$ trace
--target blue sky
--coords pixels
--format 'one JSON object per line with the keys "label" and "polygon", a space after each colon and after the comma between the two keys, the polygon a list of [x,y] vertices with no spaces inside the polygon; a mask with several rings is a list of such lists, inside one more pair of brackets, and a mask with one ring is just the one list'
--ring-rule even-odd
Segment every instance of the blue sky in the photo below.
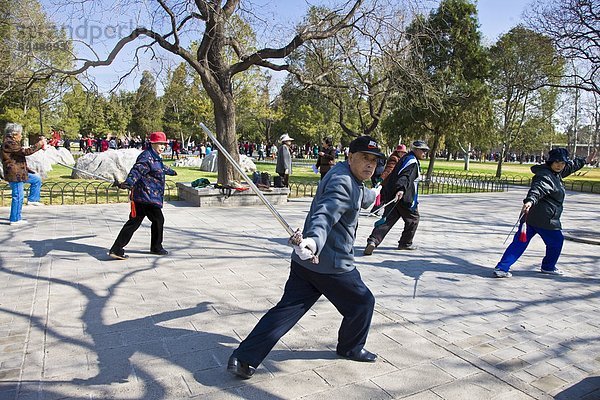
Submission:
{"label": "blue sky", "polygon": [[[519,23],[523,12],[532,0],[476,0],[480,25],[484,38],[484,44],[491,45],[502,34],[506,32]],[[251,0],[256,14],[269,22],[269,26],[275,24],[276,28],[272,30],[257,33],[259,38],[272,36],[274,31],[283,33],[278,36],[282,44],[291,38],[291,29],[305,14],[309,4],[321,3],[319,0]],[[135,27],[137,22],[134,16],[129,16],[128,10],[102,12],[102,6],[95,7],[92,15],[87,14],[86,20],[79,19],[77,13],[63,8],[58,10],[52,5],[57,0],[41,0],[51,17],[59,24],[66,24],[74,29],[79,28],[84,32],[88,43],[93,25],[97,29],[104,29],[108,26],[122,28],[124,33],[131,27]],[[107,91],[112,88],[122,75],[129,71],[133,62],[133,50],[135,46],[129,44],[111,66],[91,69],[89,73],[98,85],[101,91]],[[121,88],[128,90],[133,90],[138,86],[141,75],[141,70],[132,73],[124,82]],[[148,53],[142,56],[142,69],[149,69],[157,73],[161,71],[161,64],[151,61]],[[103,43],[96,43],[93,48],[102,55],[107,54],[116,40]],[[178,59],[159,49],[156,54],[166,58],[164,65],[179,63]],[[284,79],[285,73],[278,73],[274,78],[275,86]],[[425,0],[420,4],[430,4],[434,8],[438,2]],[[101,1],[94,4],[113,3],[109,1]],[[159,77],[159,92],[162,90]],[[66,15],[72,16],[67,20]],[[90,25],[84,28],[84,24]]]}

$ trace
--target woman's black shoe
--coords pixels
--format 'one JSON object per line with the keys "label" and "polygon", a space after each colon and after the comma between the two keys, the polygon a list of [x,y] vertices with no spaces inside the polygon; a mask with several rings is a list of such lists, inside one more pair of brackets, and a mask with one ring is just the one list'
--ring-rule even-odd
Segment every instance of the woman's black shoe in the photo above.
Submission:
{"label": "woman's black shoe", "polygon": [[163,249],[159,249],[161,250],[153,250],[149,251],[153,254],[160,255],[167,255],[169,254],[167,250]]}
{"label": "woman's black shoe", "polygon": [[121,260],[125,260],[129,258],[129,256],[124,254],[124,252],[119,253],[114,251],[110,251],[109,254],[110,257],[116,259]]}

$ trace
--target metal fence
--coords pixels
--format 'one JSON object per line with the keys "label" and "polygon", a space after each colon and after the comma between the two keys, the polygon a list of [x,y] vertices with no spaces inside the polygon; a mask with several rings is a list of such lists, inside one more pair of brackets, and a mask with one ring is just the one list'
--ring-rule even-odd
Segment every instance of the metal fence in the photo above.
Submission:
{"label": "metal fence", "polygon": [[[97,204],[123,202],[127,202],[129,198],[129,192],[112,186],[110,183],[98,181],[68,181],[49,181],[43,182],[41,193],[42,201],[46,204],[54,205],[75,204]],[[441,171],[433,174],[431,180],[424,180],[419,185],[419,194],[441,194],[487,192],[499,192],[507,190],[509,185],[529,186],[532,178],[522,177],[506,177],[499,179],[490,174],[479,174],[456,172],[445,172]],[[290,197],[313,197],[316,193],[318,184],[314,182],[305,183],[290,181]],[[600,182],[580,181],[564,181],[567,190],[595,193],[600,193]],[[11,200],[11,187],[6,183],[0,183],[0,207],[10,206]],[[178,189],[174,181],[167,180],[165,186],[165,200],[178,200]],[[26,185],[24,196],[28,196],[30,186]]]}
{"label": "metal fence", "polygon": [[[462,193],[487,192],[500,192],[508,189],[508,181],[505,179],[498,179],[493,177],[474,175],[467,176],[463,174],[442,173],[435,173],[429,181],[425,180],[419,183],[419,194],[439,194]],[[316,193],[317,187],[317,183],[301,183],[292,181],[290,184],[290,197],[312,197]]]}
{"label": "metal fence", "polygon": [[[563,182],[566,190],[582,192],[589,193],[593,193],[600,194],[600,182],[589,181],[579,180],[567,180]],[[525,177],[508,177],[507,180],[511,185],[530,186],[531,184],[531,178]]]}
{"label": "metal fence", "polygon": [[[42,183],[41,194],[41,201],[50,205],[81,204],[98,204],[124,202],[129,201],[129,191],[113,187],[111,183],[99,181],[47,181]],[[11,205],[11,189],[9,185],[5,183],[0,183],[0,207]],[[175,182],[167,180],[165,184],[165,200],[178,200],[178,190]],[[29,185],[26,185],[25,192],[25,198],[29,193]]]}
{"label": "metal fence", "polygon": [[[566,190],[590,193],[596,193],[600,194],[600,182],[568,179],[563,182]],[[482,181],[495,180],[499,179],[492,174],[480,174],[465,172],[447,172],[441,171],[433,174],[437,176],[452,176],[458,179],[464,178],[465,179],[472,179]],[[500,178],[509,185],[526,186],[531,186],[532,177],[514,176],[508,176]]]}
{"label": "metal fence", "polygon": [[499,179],[494,177],[482,175],[470,174],[458,174],[446,172],[434,173],[429,181],[425,180],[419,184],[419,193],[424,194],[468,193],[485,192],[501,192],[508,189],[508,184],[507,180],[503,178]]}

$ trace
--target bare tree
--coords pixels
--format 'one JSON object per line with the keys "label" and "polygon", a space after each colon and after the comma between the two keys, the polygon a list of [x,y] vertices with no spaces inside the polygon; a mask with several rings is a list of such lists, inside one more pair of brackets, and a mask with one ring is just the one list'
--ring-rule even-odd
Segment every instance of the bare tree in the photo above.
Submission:
{"label": "bare tree", "polygon": [[529,26],[534,30],[551,38],[560,55],[586,67],[579,68],[572,74],[565,76],[565,80],[558,85],[565,87],[572,87],[600,93],[600,1],[596,0],[537,0],[526,14],[525,18]]}
{"label": "bare tree", "polygon": [[[498,121],[498,132],[503,145],[496,172],[496,177],[501,177],[503,163],[518,142],[533,138],[527,131],[528,121],[534,119],[545,109],[554,111],[555,105],[555,99],[546,86],[552,87],[564,69],[562,59],[556,56],[550,39],[522,26],[517,26],[502,36],[491,49],[492,69],[491,84],[492,92],[495,98],[494,107]],[[546,121],[550,118],[542,118]],[[542,121],[537,122],[540,126]]]}
{"label": "bare tree", "polygon": [[[369,3],[369,9],[362,12],[353,30],[349,30],[332,38],[307,44],[297,55],[290,71],[304,87],[315,90],[329,100],[336,110],[338,123],[345,134],[351,137],[374,134],[385,114],[387,102],[390,98],[394,84],[395,71],[399,69],[408,70],[406,53],[409,43],[405,36],[406,29],[406,12],[396,5],[392,6],[376,0]],[[315,19],[329,10],[314,7],[309,18]]]}
{"label": "bare tree", "polygon": [[[589,102],[587,111],[589,115],[590,121],[590,126],[591,136],[590,140],[592,148],[598,148],[600,145],[600,94],[594,93]],[[596,163],[597,168],[600,163]]]}
{"label": "bare tree", "polygon": [[[126,45],[139,39],[150,38],[150,44],[139,44],[136,50],[159,47],[182,58],[200,77],[204,88],[213,103],[216,129],[218,139],[233,156],[237,158],[237,140],[236,135],[234,93],[232,79],[235,75],[254,67],[262,67],[278,71],[289,70],[288,63],[276,64],[273,60],[283,60],[299,47],[308,42],[332,37],[342,30],[353,27],[355,14],[364,0],[347,0],[314,24],[299,27],[294,37],[282,47],[254,49],[235,36],[230,34],[239,19],[252,12],[252,3],[241,4],[241,0],[182,0],[176,1],[160,0],[150,1],[132,0],[128,2],[128,10],[136,6],[140,11],[148,13],[145,22],[120,39],[105,58],[79,60],[79,67],[72,70],[64,70],[48,67],[46,73],[76,75],[84,72],[90,68],[110,65]],[[224,156],[220,154],[218,166],[218,183],[225,183],[238,176],[233,167],[227,163]],[[185,47],[181,36],[195,31],[200,32],[197,42],[198,46],[193,51]],[[95,2],[82,0],[76,3],[82,7],[88,2],[93,6]],[[123,2],[118,6],[123,7]]]}

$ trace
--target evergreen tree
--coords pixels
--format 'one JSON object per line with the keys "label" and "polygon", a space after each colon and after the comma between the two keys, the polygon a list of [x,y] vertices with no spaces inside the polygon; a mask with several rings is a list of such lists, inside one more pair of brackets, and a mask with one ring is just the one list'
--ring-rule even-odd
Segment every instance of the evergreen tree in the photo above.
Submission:
{"label": "evergreen tree", "polygon": [[128,134],[127,130],[132,118],[132,112],[131,107],[134,97],[133,93],[124,91],[118,94],[111,93],[105,105],[105,110],[104,110],[107,126],[111,133],[115,134],[118,136],[124,136]]}
{"label": "evergreen tree", "polygon": [[187,80],[186,64],[181,63],[172,71],[168,73],[167,83],[162,100],[164,107],[163,124],[164,130],[168,137],[177,138],[183,142],[183,136],[184,126],[189,124],[187,112],[187,106],[189,98],[190,90]]}
{"label": "evergreen tree", "polygon": [[162,129],[162,114],[161,101],[157,98],[156,87],[156,82],[154,77],[150,71],[143,71],[139,87],[136,92],[134,102],[132,106],[132,118],[128,129],[135,134],[143,138],[153,131],[157,131]]}
{"label": "evergreen tree", "polygon": [[[552,41],[547,37],[521,26],[517,26],[501,37],[491,50],[491,57],[493,63],[491,85],[495,101],[495,111],[502,150],[496,173],[500,178],[502,169],[502,163],[515,146],[527,149],[538,147],[544,140],[544,132],[547,138],[553,131],[552,116],[556,107],[557,91],[552,84],[556,84],[562,72],[564,62],[557,55]],[[547,84],[550,88],[543,89]]]}
{"label": "evergreen tree", "polygon": [[47,133],[52,122],[51,108],[62,92],[63,81],[46,73],[38,72],[45,68],[71,68],[72,47],[64,31],[59,30],[45,14],[39,1],[35,0],[19,0],[17,1],[0,1],[0,64],[3,68],[0,72],[0,123],[12,121],[22,123],[28,134]]}
{"label": "evergreen tree", "polygon": [[420,63],[427,80],[423,82],[418,82],[419,86],[410,86],[414,81],[405,79],[402,71],[398,71],[397,79],[399,96],[396,102],[392,120],[398,131],[409,139],[430,138],[430,160],[427,178],[431,177],[436,157],[436,153],[445,137],[451,138],[470,130],[474,136],[488,134],[485,130],[490,101],[485,81],[488,75],[489,65],[487,53],[481,42],[481,35],[478,30],[477,11],[474,4],[467,0],[443,0],[437,9],[431,12],[428,17],[418,16],[413,22],[409,30],[409,36],[413,45],[413,55],[416,66]]}

